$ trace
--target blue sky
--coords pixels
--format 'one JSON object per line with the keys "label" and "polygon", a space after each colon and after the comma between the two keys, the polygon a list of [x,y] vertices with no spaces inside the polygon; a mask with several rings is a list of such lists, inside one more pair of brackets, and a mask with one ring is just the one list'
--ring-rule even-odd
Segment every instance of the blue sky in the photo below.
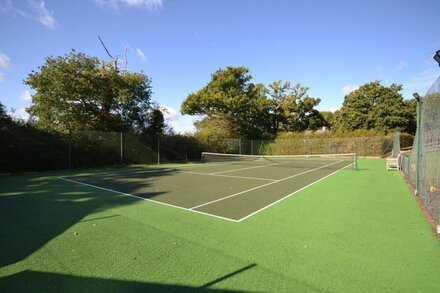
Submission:
{"label": "blue sky", "polygon": [[113,55],[122,55],[128,46],[128,70],[143,71],[153,79],[153,99],[168,108],[168,120],[177,131],[191,130],[194,117],[183,117],[178,113],[181,103],[189,94],[205,86],[214,70],[228,65],[249,67],[254,82],[268,83],[280,79],[308,86],[310,95],[322,99],[319,110],[334,110],[340,108],[345,94],[366,82],[380,79],[385,86],[394,83],[404,84],[403,96],[409,100],[414,92],[425,93],[440,74],[440,68],[432,58],[435,51],[440,49],[440,0],[386,1],[337,1],[311,0],[307,1],[211,0],[85,0],[79,1],[31,0],[0,0],[0,101],[9,109],[14,107],[16,116],[27,117],[24,108],[30,105],[29,95],[33,92],[22,83],[28,74],[43,64],[45,56],[69,53],[71,48],[104,59],[109,59],[96,36],[100,35]]}

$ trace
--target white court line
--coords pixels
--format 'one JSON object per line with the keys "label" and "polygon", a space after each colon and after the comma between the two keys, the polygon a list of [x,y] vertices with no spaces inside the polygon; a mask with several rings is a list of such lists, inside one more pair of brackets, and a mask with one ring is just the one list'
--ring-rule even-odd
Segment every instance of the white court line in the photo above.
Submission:
{"label": "white court line", "polygon": [[277,163],[266,165],[268,164],[256,166],[250,167],[241,168],[237,169],[228,170],[216,172],[210,173],[213,174],[219,174],[223,173],[239,171],[244,170],[259,168],[267,167],[272,166],[284,164],[285,164],[289,163],[287,162],[283,163]]}
{"label": "white court line", "polygon": [[233,219],[232,219],[212,214],[206,213],[200,211],[190,210],[190,209],[174,205],[153,200],[134,195],[117,191],[115,190],[105,188],[90,184],[80,182],[62,177],[58,177],[58,179],[64,180],[70,182],[86,186],[99,189],[110,192],[119,194],[130,197],[147,201],[166,206],[197,213],[229,221],[236,222],[238,221]]}
{"label": "white court line", "polygon": [[292,196],[301,191],[311,186],[340,171],[346,168],[351,166],[352,164],[345,166],[315,181],[299,189],[294,192],[287,195],[286,195],[278,200],[248,215],[236,221],[239,222],[240,222],[264,210],[286,199],[291,196]]}
{"label": "white court line", "polygon": [[189,208],[191,210],[205,206],[214,203],[230,198],[249,192],[255,190],[271,185],[277,183],[296,177],[313,171],[339,163],[343,161],[344,160],[341,160],[336,162],[326,165],[313,169],[309,170],[290,176],[271,182],[246,190],[215,200],[208,202]]}
{"label": "white court line", "polygon": [[200,172],[184,171],[176,171],[179,173],[193,174],[198,175],[211,176],[224,177],[242,179],[263,180],[264,181],[276,181],[276,179],[272,179],[256,177],[239,176],[229,175],[224,175],[216,173],[204,173]]}

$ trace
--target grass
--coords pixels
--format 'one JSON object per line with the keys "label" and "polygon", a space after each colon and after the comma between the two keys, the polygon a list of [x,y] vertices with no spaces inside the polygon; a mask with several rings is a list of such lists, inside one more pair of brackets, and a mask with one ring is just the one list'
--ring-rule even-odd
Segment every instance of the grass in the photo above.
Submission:
{"label": "grass", "polygon": [[82,291],[99,292],[150,291],[154,292],[193,291],[233,292],[240,291],[292,292],[357,292],[362,291],[385,292],[437,292],[440,285],[440,245],[401,176],[396,172],[386,172],[384,160],[360,160],[360,171],[344,170],[252,217],[240,223],[235,223],[213,218],[59,180],[60,173],[49,173],[0,177],[0,292],[7,292],[78,292]]}

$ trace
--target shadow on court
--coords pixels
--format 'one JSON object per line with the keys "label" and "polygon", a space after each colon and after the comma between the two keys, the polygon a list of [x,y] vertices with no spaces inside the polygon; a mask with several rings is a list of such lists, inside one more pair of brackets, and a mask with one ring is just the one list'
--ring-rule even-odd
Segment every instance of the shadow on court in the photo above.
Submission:
{"label": "shadow on court", "polygon": [[53,273],[31,271],[28,270],[0,279],[0,291],[3,292],[246,292],[244,291],[239,291],[216,289],[208,288],[218,282],[211,282],[200,287],[194,287],[181,285],[171,284],[150,283],[144,282],[116,280],[75,276]]}
{"label": "shadow on court", "polygon": [[[100,190],[61,180],[56,177],[16,176],[3,176],[0,181],[0,267],[6,266],[22,260],[38,250],[48,242],[75,224],[82,221],[87,216],[95,212],[109,209],[113,207],[132,204],[138,200],[134,198],[130,200],[125,196]],[[170,174],[163,172],[162,177]],[[111,215],[115,217],[119,215]]]}

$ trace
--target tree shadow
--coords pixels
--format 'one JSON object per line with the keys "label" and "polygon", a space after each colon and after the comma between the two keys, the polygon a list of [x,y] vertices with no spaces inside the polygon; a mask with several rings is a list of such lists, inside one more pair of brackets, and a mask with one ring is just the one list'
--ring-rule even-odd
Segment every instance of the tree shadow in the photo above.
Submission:
{"label": "tree shadow", "polygon": [[246,292],[244,291],[239,291],[219,289],[210,289],[204,286],[200,287],[196,287],[174,284],[164,284],[148,282],[129,281],[84,277],[53,273],[41,272],[27,270],[0,279],[0,291],[4,292],[92,292],[181,292]]}
{"label": "tree shadow", "polygon": [[[117,194],[97,189],[87,188],[82,185],[60,180],[54,176],[50,177],[20,176],[6,176],[0,179],[0,267],[6,266],[22,260],[31,254],[75,224],[83,220],[86,216],[95,212],[109,209],[113,207],[132,204],[141,199],[123,197]],[[171,172],[163,172],[160,176],[168,176]]]}

